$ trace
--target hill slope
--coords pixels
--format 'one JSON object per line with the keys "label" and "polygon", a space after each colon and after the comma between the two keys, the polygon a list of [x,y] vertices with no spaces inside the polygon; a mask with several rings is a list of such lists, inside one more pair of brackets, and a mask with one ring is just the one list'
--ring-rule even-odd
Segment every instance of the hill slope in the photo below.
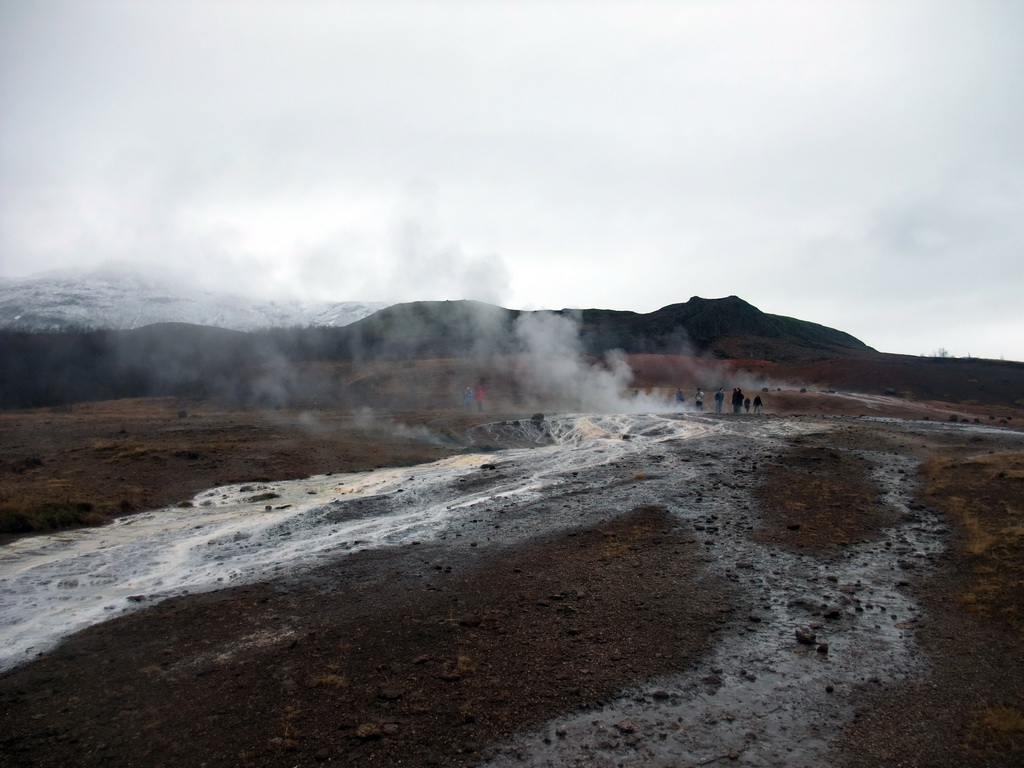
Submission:
{"label": "hill slope", "polygon": [[597,358],[614,349],[630,354],[645,353],[710,355],[721,358],[749,357],[789,362],[827,359],[834,356],[875,352],[850,334],[806,321],[765,313],[736,296],[720,299],[691,298],[688,302],[671,305],[647,314],[603,309],[563,310],[554,313],[517,311],[471,301],[419,302],[391,306],[335,332],[338,337],[346,339],[349,348],[366,357],[393,359],[407,357],[458,357],[521,352],[535,339],[538,333],[522,334],[519,323],[522,319],[546,314],[561,316],[578,326],[579,351]]}
{"label": "hill slope", "polygon": [[691,298],[688,302],[670,305],[645,315],[597,310],[584,310],[581,314],[582,324],[581,337],[585,347],[592,355],[607,348],[620,348],[628,352],[710,355],[719,358],[749,358],[787,361],[825,359],[838,355],[874,351],[850,334],[811,322],[765,313],[735,295],[720,299]]}
{"label": "hill slope", "polygon": [[243,406],[274,407],[311,403],[359,406],[419,398],[418,402],[451,402],[453,391],[484,377],[493,395],[512,403],[537,384],[509,360],[525,354],[534,361],[526,367],[551,373],[564,366],[577,371],[614,349],[624,353],[633,373],[633,386],[687,388],[725,385],[744,374],[747,386],[778,383],[969,404],[985,404],[1013,408],[1024,407],[1024,363],[985,360],[920,358],[879,353],[841,331],[800,320],[763,313],[737,297],[709,300],[698,297],[648,314],[603,310],[523,312],[471,301],[421,302],[393,305],[344,327],[295,327],[246,332],[180,323],[158,323],[138,329],[33,333],[0,330],[0,408],[21,408],[130,397],[173,396],[214,399]]}

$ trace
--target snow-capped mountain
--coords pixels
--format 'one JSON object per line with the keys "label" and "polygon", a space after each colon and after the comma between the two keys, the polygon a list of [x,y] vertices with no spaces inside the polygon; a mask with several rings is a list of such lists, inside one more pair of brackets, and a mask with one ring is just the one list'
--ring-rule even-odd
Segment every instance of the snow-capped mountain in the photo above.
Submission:
{"label": "snow-capped mountain", "polygon": [[126,270],[109,268],[90,272],[54,272],[22,278],[0,278],[0,327],[27,330],[50,330],[67,328],[130,329],[161,322],[179,322],[248,331],[271,327],[310,326],[344,326],[376,312],[389,304],[370,302],[339,302],[257,299],[190,288],[170,280],[146,276]]}

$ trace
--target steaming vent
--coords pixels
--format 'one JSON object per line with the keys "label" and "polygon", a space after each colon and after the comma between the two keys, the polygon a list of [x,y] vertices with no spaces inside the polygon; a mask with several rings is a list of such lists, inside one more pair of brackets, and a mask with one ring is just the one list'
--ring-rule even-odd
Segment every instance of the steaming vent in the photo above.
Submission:
{"label": "steaming vent", "polygon": [[536,418],[529,420],[516,420],[488,423],[471,428],[467,434],[473,444],[484,449],[507,448],[522,448],[549,445],[556,441],[550,430],[551,426],[544,419]]}
{"label": "steaming vent", "polygon": [[[486,449],[532,447],[547,445],[577,445],[603,439],[622,439],[638,426],[636,417],[609,415],[604,416],[584,415],[553,417],[550,421],[537,414],[533,419],[497,422],[480,425],[471,429],[468,434],[475,445]],[[638,434],[647,434],[642,425],[637,431]]]}

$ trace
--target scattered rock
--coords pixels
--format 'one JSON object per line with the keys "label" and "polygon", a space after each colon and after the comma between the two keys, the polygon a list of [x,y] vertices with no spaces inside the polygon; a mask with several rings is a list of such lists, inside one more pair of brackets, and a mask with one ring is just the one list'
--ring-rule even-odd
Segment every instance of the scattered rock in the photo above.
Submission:
{"label": "scattered rock", "polygon": [[806,645],[813,645],[816,641],[816,635],[810,628],[800,627],[795,630],[795,636],[798,643]]}

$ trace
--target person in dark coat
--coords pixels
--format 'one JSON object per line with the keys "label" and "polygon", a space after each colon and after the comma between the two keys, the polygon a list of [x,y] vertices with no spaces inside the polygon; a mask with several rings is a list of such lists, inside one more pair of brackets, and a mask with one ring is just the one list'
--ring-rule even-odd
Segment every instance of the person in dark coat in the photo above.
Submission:
{"label": "person in dark coat", "polygon": [[725,397],[723,389],[719,387],[719,389],[714,396],[716,413],[722,413],[722,407]]}
{"label": "person in dark coat", "polygon": [[744,396],[740,388],[735,387],[732,396],[733,413],[740,414],[743,403]]}

